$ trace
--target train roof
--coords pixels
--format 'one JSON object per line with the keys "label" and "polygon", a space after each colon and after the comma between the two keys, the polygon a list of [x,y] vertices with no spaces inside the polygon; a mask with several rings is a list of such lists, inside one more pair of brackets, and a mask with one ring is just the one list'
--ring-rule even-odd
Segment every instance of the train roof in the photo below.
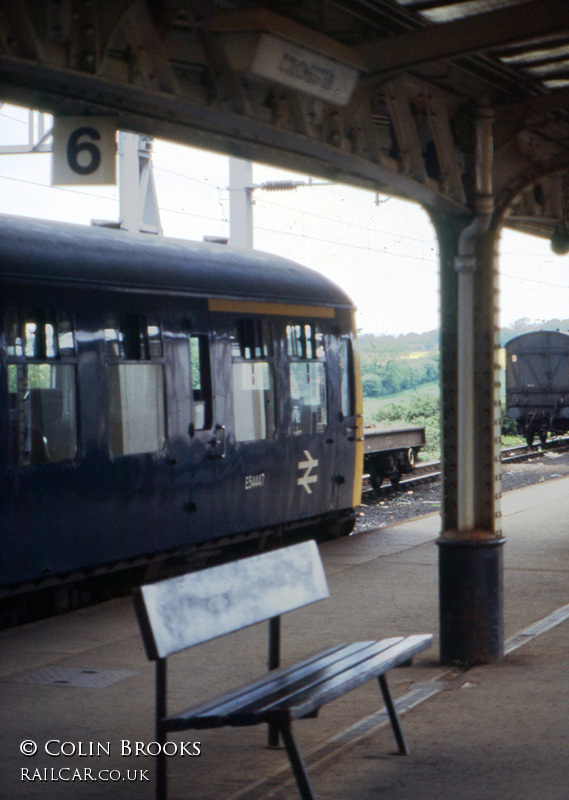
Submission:
{"label": "train roof", "polygon": [[530,346],[539,346],[543,341],[547,341],[552,339],[564,342],[564,346],[566,346],[566,340],[569,339],[569,333],[565,331],[553,330],[548,330],[542,329],[521,334],[509,340],[505,345],[506,349],[515,346],[525,346],[526,344]]}
{"label": "train roof", "polygon": [[244,298],[353,308],[353,303],[344,291],[330,280],[313,270],[281,257],[260,252],[243,250],[224,245],[163,238],[152,234],[132,234],[124,231],[95,226],[91,227],[0,215],[0,280],[21,283],[46,283],[80,287],[198,296]]}

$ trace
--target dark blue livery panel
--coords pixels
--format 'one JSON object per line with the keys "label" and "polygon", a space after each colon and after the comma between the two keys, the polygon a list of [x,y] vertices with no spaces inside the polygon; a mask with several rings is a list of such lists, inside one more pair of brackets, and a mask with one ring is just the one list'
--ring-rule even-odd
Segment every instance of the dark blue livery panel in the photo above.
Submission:
{"label": "dark blue livery panel", "polygon": [[363,456],[361,401],[352,303],[340,289],[318,274],[281,258],[224,247],[165,240],[156,237],[4,217],[0,219],[0,444],[0,588],[5,592],[89,573],[192,551],[207,543],[276,535],[286,539],[288,532],[348,531],[359,502]]}

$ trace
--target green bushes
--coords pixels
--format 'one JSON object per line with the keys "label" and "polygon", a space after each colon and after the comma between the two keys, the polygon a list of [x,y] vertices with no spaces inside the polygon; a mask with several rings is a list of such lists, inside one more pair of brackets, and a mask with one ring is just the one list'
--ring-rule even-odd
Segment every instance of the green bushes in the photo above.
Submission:
{"label": "green bushes", "polygon": [[438,397],[416,392],[410,399],[403,402],[391,403],[385,406],[376,413],[374,420],[385,425],[408,425],[425,427],[427,445],[421,450],[424,460],[440,458],[440,401]]}
{"label": "green bushes", "polygon": [[[373,421],[389,427],[407,425],[425,427],[427,444],[421,451],[424,460],[438,460],[440,456],[440,402],[439,397],[416,391],[409,399],[387,404],[374,414]],[[504,445],[511,446],[522,443],[523,439],[517,432],[516,422],[508,417],[502,417],[502,441]]]}

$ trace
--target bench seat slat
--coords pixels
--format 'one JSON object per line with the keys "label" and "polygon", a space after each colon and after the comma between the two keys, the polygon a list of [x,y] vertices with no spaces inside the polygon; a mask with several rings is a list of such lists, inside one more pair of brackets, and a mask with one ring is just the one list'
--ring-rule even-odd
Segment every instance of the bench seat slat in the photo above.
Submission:
{"label": "bench seat slat", "polygon": [[379,648],[375,655],[370,655],[365,661],[355,662],[351,666],[347,664],[343,672],[321,681],[317,679],[314,685],[301,692],[295,694],[276,707],[274,717],[271,709],[267,709],[267,719],[284,717],[290,719],[297,719],[308,715],[325,704],[362,685],[371,678],[384,674],[392,668],[408,660],[432,644],[432,635],[413,635],[387,648]]}
{"label": "bench seat slat", "polygon": [[[339,675],[345,675],[347,671],[360,669],[367,664],[373,654],[378,654],[400,641],[401,637],[381,641],[358,642],[347,645],[335,654],[334,660],[327,663],[315,663],[311,672],[298,679],[291,675],[286,682],[282,681],[274,687],[274,691],[268,692],[256,701],[247,704],[243,704],[242,709],[237,708],[235,713],[247,716],[252,715],[263,720],[272,718],[271,710],[287,708],[291,705],[293,698],[298,695],[317,692],[319,686]],[[286,712],[285,716],[293,718]]]}
{"label": "bench seat slat", "polygon": [[295,667],[276,671],[253,683],[223,695],[207,703],[181,713],[164,721],[165,728],[172,730],[216,727],[226,725],[250,725],[262,722],[297,719],[313,713],[326,703],[361,685],[373,677],[377,677],[431,645],[432,634],[387,639],[379,642],[358,642],[323,652]]}
{"label": "bench seat slat", "polygon": [[[333,664],[347,652],[360,649],[362,645],[368,645],[372,642],[358,642],[349,644],[340,644],[316,653],[291,666],[273,670],[251,682],[234,688],[203,703],[180,712],[164,721],[169,730],[182,730],[186,728],[186,720],[201,718],[205,721],[210,719],[214,727],[214,716],[219,716],[221,712],[224,717],[248,703],[253,703],[260,698],[265,698],[276,689],[281,690],[296,681],[304,680],[318,670],[328,665]],[[220,721],[219,725],[228,724]],[[211,727],[208,723],[204,727]],[[182,727],[170,727],[177,725]]]}

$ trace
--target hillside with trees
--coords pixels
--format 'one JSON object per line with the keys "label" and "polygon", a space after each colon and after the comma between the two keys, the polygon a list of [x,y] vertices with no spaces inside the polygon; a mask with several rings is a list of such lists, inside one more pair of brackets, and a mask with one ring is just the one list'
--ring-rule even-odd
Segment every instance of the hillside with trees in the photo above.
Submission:
{"label": "hillside with trees", "polygon": [[528,318],[521,318],[510,326],[502,328],[500,334],[500,340],[501,346],[504,346],[509,339],[522,334],[538,330],[556,330],[569,332],[569,319],[553,319],[548,321],[538,320],[531,320]]}
{"label": "hillside with trees", "polygon": [[[437,329],[423,333],[410,333],[398,336],[363,334],[359,338],[363,392],[365,397],[370,398],[391,397],[403,391],[417,389],[437,381],[439,376],[439,334]],[[569,331],[569,319],[555,319],[547,321],[523,318],[518,320],[510,326],[503,327],[500,332],[500,343],[502,347],[510,339],[521,334],[540,329]]]}
{"label": "hillside with trees", "polygon": [[[440,407],[439,390],[439,361],[438,330],[433,330],[422,334],[412,333],[396,336],[364,334],[359,337],[365,421],[367,425],[380,425],[390,427],[405,425],[417,425],[426,427],[428,445],[423,450],[423,458],[438,458],[440,437],[439,422]],[[555,319],[547,321],[538,321],[522,318],[511,325],[503,327],[500,332],[501,347],[513,337],[535,330],[560,330],[569,331],[569,319]],[[503,434],[514,433],[515,425],[507,425],[510,421],[505,417]]]}
{"label": "hillside with trees", "polygon": [[424,334],[413,333],[399,336],[378,336],[366,334],[359,338],[363,391],[365,397],[384,397],[394,395],[406,390],[415,389],[438,380],[439,369],[438,332],[432,331]]}

